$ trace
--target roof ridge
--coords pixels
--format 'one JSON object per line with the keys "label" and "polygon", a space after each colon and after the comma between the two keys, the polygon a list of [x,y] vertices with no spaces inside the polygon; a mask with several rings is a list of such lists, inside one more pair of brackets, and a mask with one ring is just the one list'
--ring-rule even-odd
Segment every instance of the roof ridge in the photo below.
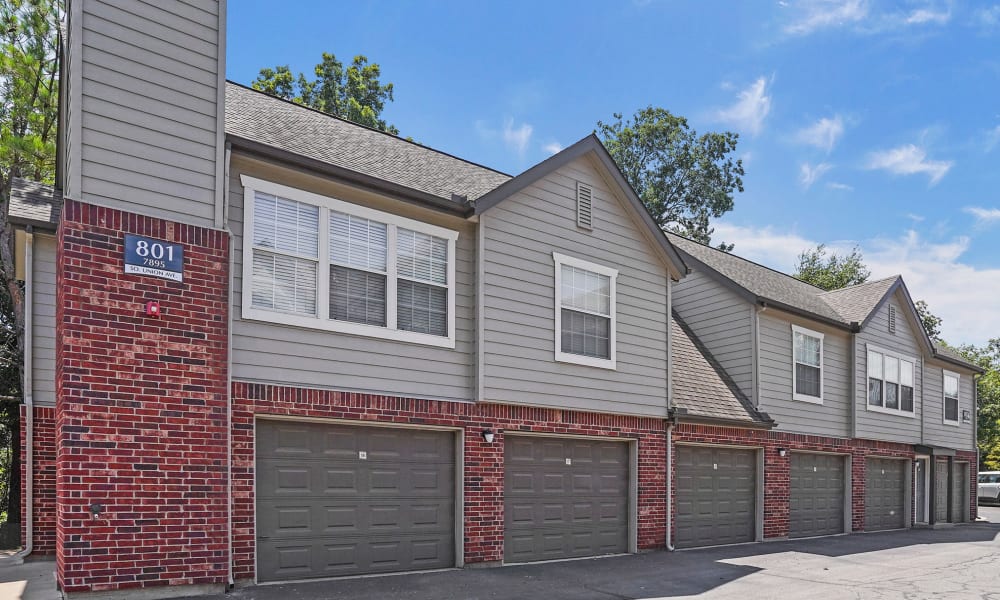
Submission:
{"label": "roof ridge", "polygon": [[279,97],[226,78],[226,83],[277,101],[333,119],[347,124],[383,135],[398,141],[454,159],[510,178],[515,176],[485,165],[455,155],[444,151],[403,138],[399,136],[340,117],[320,110]]}
{"label": "roof ridge", "polygon": [[884,282],[890,280],[900,279],[902,276],[898,274],[893,275],[874,280],[871,280],[831,290],[825,290],[820,295],[826,295],[851,290]]}
{"label": "roof ridge", "polygon": [[756,262],[734,253],[723,251],[703,243],[691,239],[679,234],[672,232],[666,231],[663,233],[678,237],[686,241],[714,251],[727,256],[733,257],[745,262],[783,276],[789,279],[824,293],[824,289],[797,278],[789,274]]}

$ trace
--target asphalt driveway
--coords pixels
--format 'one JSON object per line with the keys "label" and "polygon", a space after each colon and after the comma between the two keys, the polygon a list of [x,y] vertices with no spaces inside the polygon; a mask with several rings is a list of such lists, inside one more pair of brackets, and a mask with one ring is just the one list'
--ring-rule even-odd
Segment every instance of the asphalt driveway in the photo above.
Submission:
{"label": "asphalt driveway", "polygon": [[867,598],[880,599],[975,598],[1000,600],[1000,508],[981,508],[981,514],[992,521],[935,530],[914,530],[757,544],[675,552],[660,551],[637,555],[487,569],[454,570],[432,573],[348,579],[243,588],[226,595],[212,596],[212,600],[345,600],[349,599],[408,600],[467,599],[517,600],[538,598],[545,600],[595,600],[685,598],[728,599],[737,600],[811,598],[826,600]]}

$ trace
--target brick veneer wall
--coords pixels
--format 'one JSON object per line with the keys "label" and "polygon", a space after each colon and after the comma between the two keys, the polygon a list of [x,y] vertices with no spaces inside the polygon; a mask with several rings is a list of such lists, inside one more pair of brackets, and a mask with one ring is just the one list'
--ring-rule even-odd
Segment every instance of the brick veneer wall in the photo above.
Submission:
{"label": "brick veneer wall", "polygon": [[[33,501],[31,506],[33,513],[33,553],[41,555],[55,555],[56,545],[56,455],[55,432],[55,408],[35,406],[34,411],[33,436]],[[26,494],[27,472],[25,468],[28,450],[26,424],[27,408],[24,404],[20,406],[20,418],[21,478],[20,485],[22,502],[20,508],[21,538],[26,544],[27,512],[27,498]]]}
{"label": "brick veneer wall", "polygon": [[[57,288],[57,581],[66,593],[189,584],[225,584],[227,569],[227,414],[228,238],[223,232],[179,224],[67,200],[59,233]],[[184,283],[123,273],[123,233],[132,233],[184,244]],[[163,314],[158,318],[143,314],[146,300],[160,300]],[[89,508],[95,502],[104,506],[99,518],[92,518]]]}
{"label": "brick veneer wall", "polygon": [[[832,438],[772,431],[682,423],[675,427],[673,434],[674,452],[678,443],[696,443],[754,447],[763,448],[765,465],[764,480],[764,539],[788,537],[789,528],[790,456],[780,457],[778,451],[779,447],[793,450],[837,453],[852,456],[852,531],[863,531],[865,527],[864,501],[866,457],[914,458],[914,451],[911,445],[869,440]],[[676,485],[671,489],[673,514],[676,518]],[[672,468],[676,471],[676,459]]]}
{"label": "brick veneer wall", "polygon": [[958,451],[956,454],[956,460],[961,461],[965,461],[969,463],[969,500],[970,502],[969,513],[971,521],[976,521],[978,514],[978,453],[974,451]]}
{"label": "brick veneer wall", "polygon": [[[452,427],[464,429],[464,561],[469,564],[500,561],[503,557],[504,515],[503,511],[504,433],[518,431],[633,439],[638,441],[638,549],[663,548],[665,537],[665,431],[664,420],[493,404],[459,403],[252,384],[233,383],[234,575],[239,580],[253,579],[255,570],[254,493],[254,418],[260,415],[274,415]],[[488,427],[498,432],[492,445],[485,443],[479,433]]]}

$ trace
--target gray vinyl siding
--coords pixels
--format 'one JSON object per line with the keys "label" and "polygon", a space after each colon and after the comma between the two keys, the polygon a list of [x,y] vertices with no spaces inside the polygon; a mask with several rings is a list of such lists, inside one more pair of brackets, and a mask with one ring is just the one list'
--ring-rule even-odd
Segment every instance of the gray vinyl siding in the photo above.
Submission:
{"label": "gray vinyl siding", "polygon": [[676,284],[673,290],[673,307],[747,397],[753,399],[753,362],[752,317],[754,305],[708,275],[696,270]]}
{"label": "gray vinyl siding", "polygon": [[[589,158],[583,157],[553,172],[482,214],[484,245],[483,307],[484,313],[484,401],[545,406],[613,413],[664,416],[666,411],[667,268]],[[617,369],[613,370],[555,361],[554,252],[618,270],[617,287]],[[593,231],[577,228],[575,195],[577,180],[593,186]]]}
{"label": "gray vinyl siding", "polygon": [[[919,326],[908,317],[904,297],[898,292],[875,313],[864,329],[856,335],[856,383],[855,400],[857,409],[856,436],[860,438],[907,443],[918,443],[921,438],[921,421],[927,396],[924,392],[920,375],[923,363],[923,350],[916,336]],[[867,349],[869,345],[915,360],[914,418],[868,410],[867,397]],[[889,332],[889,304],[895,306],[897,316],[895,335]]]}
{"label": "gray vinyl siding", "polygon": [[[760,392],[759,409],[765,412],[778,423],[777,430],[787,432],[838,437],[849,437],[850,411],[850,338],[847,333],[784,313],[769,309],[759,314],[760,374]],[[793,396],[793,345],[792,324],[824,334],[823,345],[823,404],[818,404],[795,400]]]}
{"label": "gray vinyl siding", "polygon": [[[935,361],[928,361],[924,366],[923,372],[924,390],[924,443],[962,450],[975,450],[973,423],[961,423],[961,413],[965,410],[972,411],[972,419],[975,420],[973,374],[951,364]],[[946,370],[960,375],[959,398],[959,426],[945,425],[943,419],[943,373]]]}
{"label": "gray vinyl siding", "polygon": [[55,406],[55,344],[56,264],[57,249],[55,237],[35,235],[33,247],[33,256],[32,333],[32,371],[33,401],[36,405]]}
{"label": "gray vinyl siding", "polygon": [[81,149],[70,148],[72,157],[79,151],[82,201],[203,226],[213,225],[215,200],[215,163],[218,121],[217,116],[219,56],[218,41],[218,2],[206,1],[195,6],[177,2],[165,5],[147,0],[89,0],[83,3],[80,115],[69,115],[70,120],[79,118]]}
{"label": "gray vinyl siding", "polygon": [[[294,171],[247,158],[234,152],[230,169],[229,224],[233,232],[233,377],[238,380],[276,383],[293,386],[316,387],[426,398],[469,401],[473,400],[475,341],[475,254],[476,232],[474,224],[455,217],[444,217],[432,212]],[[456,348],[450,349],[242,319],[243,217],[244,192],[240,180],[242,174],[412,218],[459,231],[456,247]]]}

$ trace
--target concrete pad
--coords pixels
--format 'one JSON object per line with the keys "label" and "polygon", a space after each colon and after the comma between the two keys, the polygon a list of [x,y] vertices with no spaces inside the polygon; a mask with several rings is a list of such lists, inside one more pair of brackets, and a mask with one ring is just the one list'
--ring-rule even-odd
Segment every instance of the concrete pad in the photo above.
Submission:
{"label": "concrete pad", "polygon": [[0,600],[59,600],[63,597],[56,589],[55,576],[55,560],[30,560],[18,565],[0,563]]}

